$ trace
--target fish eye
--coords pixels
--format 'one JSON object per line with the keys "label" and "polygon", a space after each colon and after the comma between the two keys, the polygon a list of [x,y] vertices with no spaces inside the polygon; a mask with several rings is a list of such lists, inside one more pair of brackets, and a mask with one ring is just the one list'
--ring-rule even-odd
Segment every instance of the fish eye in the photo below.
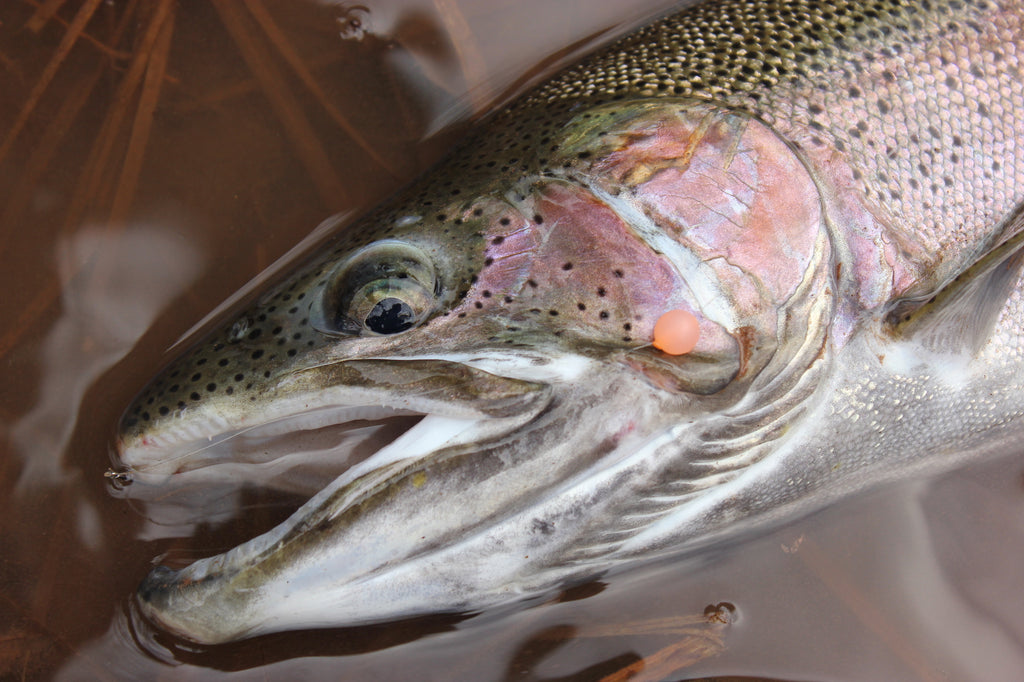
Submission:
{"label": "fish eye", "polygon": [[394,335],[416,327],[438,308],[437,293],[439,289],[435,270],[429,257],[420,248],[395,240],[385,240],[360,249],[336,268],[330,275],[324,289],[311,303],[310,320],[313,327],[323,333],[333,335]]}

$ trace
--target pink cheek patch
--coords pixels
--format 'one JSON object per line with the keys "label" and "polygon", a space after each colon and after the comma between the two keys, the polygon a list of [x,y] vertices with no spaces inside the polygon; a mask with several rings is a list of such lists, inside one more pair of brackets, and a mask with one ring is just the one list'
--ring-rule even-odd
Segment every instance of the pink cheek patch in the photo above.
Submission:
{"label": "pink cheek patch", "polygon": [[620,215],[586,189],[570,182],[553,180],[537,184],[526,198],[514,205],[493,198],[476,202],[471,211],[483,225],[484,262],[465,300],[453,311],[455,319],[470,319],[489,328],[488,334],[537,328],[557,336],[570,335],[600,344],[634,347],[650,344],[656,322],[667,309],[679,309],[697,325],[701,332],[689,340],[688,351],[711,352],[734,345],[726,330],[704,318],[694,305],[685,282],[667,259],[641,240]]}

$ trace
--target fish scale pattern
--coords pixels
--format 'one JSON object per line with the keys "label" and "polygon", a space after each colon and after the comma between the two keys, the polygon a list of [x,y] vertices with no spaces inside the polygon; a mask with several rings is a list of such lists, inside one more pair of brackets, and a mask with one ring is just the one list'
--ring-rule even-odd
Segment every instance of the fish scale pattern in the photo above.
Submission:
{"label": "fish scale pattern", "polygon": [[520,107],[548,107],[569,101],[630,99],[639,96],[710,97],[761,117],[814,161],[829,162],[836,153],[844,159],[852,176],[846,190],[861,197],[920,271],[934,273],[933,284],[952,276],[987,246],[985,238],[1024,198],[1024,125],[1018,112],[1024,111],[1024,78],[1021,73],[1024,8],[1018,3],[962,0],[911,2],[719,0],[707,2],[642,29],[537,89]]}

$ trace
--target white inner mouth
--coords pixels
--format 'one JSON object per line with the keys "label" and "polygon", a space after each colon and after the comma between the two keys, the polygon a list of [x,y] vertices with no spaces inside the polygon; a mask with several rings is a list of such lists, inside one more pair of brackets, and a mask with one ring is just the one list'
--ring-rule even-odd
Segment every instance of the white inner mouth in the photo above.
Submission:
{"label": "white inner mouth", "polygon": [[143,500],[173,502],[172,498],[185,496],[193,499],[204,490],[236,490],[249,486],[308,496],[322,489],[345,470],[369,458],[414,428],[424,415],[418,412],[382,407],[330,407],[317,409],[191,443],[183,443],[161,457],[145,462],[131,462],[130,452],[124,459],[131,465],[132,484],[121,492],[124,497]]}
{"label": "white inner mouth", "polygon": [[315,498],[399,461],[423,459],[444,448],[487,441],[515,430],[532,416],[532,412],[508,418],[488,419],[444,416],[377,406],[355,407],[324,407],[218,436],[196,448],[196,441],[180,446],[179,453],[132,469],[132,484],[119,493],[124,497],[175,509],[196,520],[209,514],[210,498],[224,496],[225,507],[235,492],[250,487]]}

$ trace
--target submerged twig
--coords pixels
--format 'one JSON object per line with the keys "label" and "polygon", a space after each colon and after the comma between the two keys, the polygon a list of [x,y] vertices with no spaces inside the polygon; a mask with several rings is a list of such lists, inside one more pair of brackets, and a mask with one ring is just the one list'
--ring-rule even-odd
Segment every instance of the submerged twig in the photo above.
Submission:
{"label": "submerged twig", "polygon": [[[198,95],[189,93],[190,99],[172,106],[172,110],[175,114],[184,115],[213,108],[227,101],[248,95],[260,89],[260,82],[253,77],[246,79],[227,86],[220,87],[209,93]],[[308,61],[308,68],[313,71],[337,62],[342,59],[341,52],[332,50]]]}
{"label": "submerged twig", "polygon": [[301,81],[335,122],[352,138],[355,143],[365,151],[370,158],[393,177],[397,178],[399,174],[362,136],[359,131],[351,124],[340,110],[329,101],[328,97],[285,35],[276,24],[261,0],[245,0],[247,8],[285,61],[293,70]]}
{"label": "submerged twig", "polygon": [[[104,70],[102,63],[91,75],[78,82],[63,103],[57,115],[47,128],[22,172],[9,201],[0,215],[0,225],[15,225],[20,223],[33,195],[31,188],[36,186],[61,146],[62,142],[88,100]],[[0,338],[0,358],[4,357],[13,349],[35,321],[50,309],[62,292],[61,284],[55,280],[38,290],[36,294],[22,310],[17,319]],[[112,41],[115,45],[126,30],[138,0],[131,0],[120,22],[113,32]],[[0,252],[5,247],[0,238]],[[6,230],[2,236],[6,238]]]}
{"label": "submerged twig", "polygon": [[[33,146],[32,154],[19,173],[17,182],[0,212],[0,225],[13,226],[21,224],[34,196],[33,188],[37,186],[64,141],[65,137],[88,100],[105,68],[102,64],[98,66],[90,75],[72,85],[70,93],[65,97],[57,114],[51,121],[39,138],[39,142]],[[6,242],[12,231],[8,229],[0,233],[0,253],[6,252]]]}
{"label": "submerged twig", "polygon": [[100,195],[100,188],[106,174],[110,172],[109,166],[114,149],[114,143],[121,131],[123,122],[129,111],[129,104],[138,89],[164,22],[170,14],[174,0],[161,0],[155,9],[153,16],[140,43],[138,51],[127,72],[122,79],[116,92],[107,117],[94,145],[82,177],[71,200],[65,219],[65,230],[74,229],[80,222],[89,207]]}
{"label": "submerged twig", "polygon": [[165,73],[174,25],[173,3],[170,12],[163,22],[160,33],[149,61],[139,103],[118,185],[112,204],[110,215],[110,223],[114,225],[120,224],[125,218],[133,198],[142,166],[154,115]]}
{"label": "submerged twig", "polygon": [[37,80],[25,103],[0,146],[0,163],[4,159],[16,139],[34,111],[44,93],[98,7],[102,0],[86,0],[75,17],[57,48],[54,55]]}
{"label": "submerged twig", "polygon": [[259,80],[262,88],[284,128],[285,132],[295,145],[299,158],[305,166],[318,191],[325,206],[332,210],[339,210],[346,205],[348,198],[344,186],[327,157],[311,125],[298,105],[294,100],[280,71],[266,56],[247,26],[238,6],[231,0],[211,0],[222,21],[235,43],[253,75]]}
{"label": "submerged twig", "polygon": [[691,666],[707,658],[720,654],[724,647],[722,633],[718,628],[695,629],[683,638],[632,664],[602,678],[601,682],[657,682],[667,679],[678,671]]}
{"label": "submerged twig", "polygon": [[36,10],[26,23],[24,27],[34,33],[38,33],[47,22],[59,11],[65,0],[46,0],[37,6]]}

